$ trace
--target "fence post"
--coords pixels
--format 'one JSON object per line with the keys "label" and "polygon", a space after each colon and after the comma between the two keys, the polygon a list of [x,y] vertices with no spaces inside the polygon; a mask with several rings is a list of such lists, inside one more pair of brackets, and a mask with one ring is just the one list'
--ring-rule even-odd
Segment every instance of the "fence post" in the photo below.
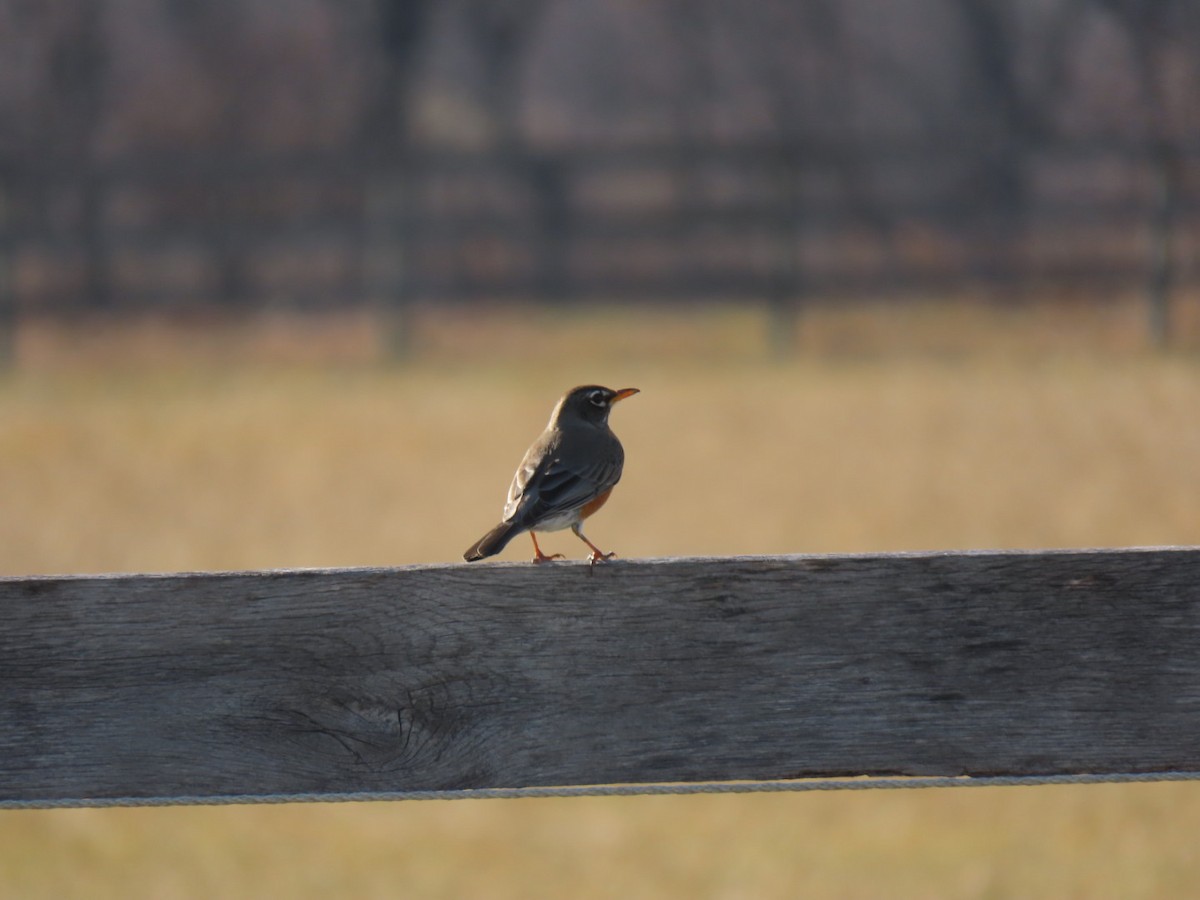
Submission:
{"label": "fence post", "polygon": [[414,275],[411,259],[410,241],[415,213],[413,192],[417,181],[413,176],[414,155],[405,153],[398,161],[373,163],[365,179],[364,217],[366,222],[363,261],[369,303],[379,309],[385,354],[393,360],[403,360],[412,350],[409,315]]}
{"label": "fence post", "polygon": [[1157,142],[1150,159],[1153,190],[1149,227],[1149,267],[1147,287],[1147,297],[1150,341],[1156,349],[1165,349],[1170,345],[1172,337],[1171,308],[1171,296],[1175,278],[1174,237],[1179,201],[1180,173],[1180,159],[1167,140]]}
{"label": "fence post", "polygon": [[17,318],[16,309],[14,259],[15,236],[12,229],[10,208],[12,202],[9,172],[0,170],[0,372],[9,368],[15,363]]}
{"label": "fence post", "polygon": [[789,144],[776,150],[774,169],[779,212],[774,230],[776,238],[768,287],[768,337],[771,353],[777,358],[786,358],[795,353],[799,317],[805,286],[805,276],[801,255],[804,209],[802,178],[803,166],[799,148]]}
{"label": "fence post", "polygon": [[537,236],[536,265],[537,288],[543,301],[553,305],[570,299],[572,291],[569,254],[571,242],[571,204],[570,189],[564,162],[558,157],[533,152],[525,161],[524,167],[535,208]]}

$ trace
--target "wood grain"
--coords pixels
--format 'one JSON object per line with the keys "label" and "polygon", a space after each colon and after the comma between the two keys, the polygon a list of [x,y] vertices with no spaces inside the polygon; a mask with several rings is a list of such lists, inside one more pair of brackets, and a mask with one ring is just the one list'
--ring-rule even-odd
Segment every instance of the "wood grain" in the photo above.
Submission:
{"label": "wood grain", "polygon": [[1060,774],[1200,769],[1200,549],[1155,549],[617,561],[605,566],[498,564],[184,575],[0,579],[0,801],[294,794],[779,778],[857,774]]}

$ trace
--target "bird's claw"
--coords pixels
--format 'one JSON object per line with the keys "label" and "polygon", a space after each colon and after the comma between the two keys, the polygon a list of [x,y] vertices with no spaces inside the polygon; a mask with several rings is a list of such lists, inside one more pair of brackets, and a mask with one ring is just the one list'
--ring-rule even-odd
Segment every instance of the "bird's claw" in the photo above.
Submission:
{"label": "bird's claw", "polygon": [[558,553],[547,555],[539,551],[533,558],[532,561],[535,564],[541,564],[564,558],[564,554]]}
{"label": "bird's claw", "polygon": [[589,557],[589,563],[592,568],[598,563],[614,558],[617,554],[614,552],[610,552],[606,554],[594,550]]}

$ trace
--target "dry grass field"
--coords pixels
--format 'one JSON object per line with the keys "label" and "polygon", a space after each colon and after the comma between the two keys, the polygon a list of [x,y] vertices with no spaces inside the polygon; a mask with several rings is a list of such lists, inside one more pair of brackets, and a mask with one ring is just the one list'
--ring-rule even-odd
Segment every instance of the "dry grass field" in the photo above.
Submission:
{"label": "dry grass field", "polygon": [[[160,323],[131,328],[34,326],[20,335],[17,371],[0,378],[0,574],[398,564],[452,560],[495,519],[514,465],[562,389],[586,380],[643,389],[612,416],[627,449],[626,478],[588,534],[624,556],[1200,543],[1200,356],[1145,352],[1136,309],[1118,304],[1094,312],[1062,307],[1001,312],[978,305],[814,312],[804,323],[797,358],[785,363],[764,359],[760,317],[722,309],[685,317],[617,308],[554,318],[520,309],[415,321],[415,356],[403,366],[382,363],[369,322],[263,322],[233,330],[215,324],[182,333]],[[1200,873],[1200,783],[807,795],[0,812],[0,895],[23,898],[359,897],[600,898],[1183,898],[1196,896]],[[547,536],[545,549],[583,556],[570,534]],[[518,540],[504,558],[522,558],[528,548]]]}

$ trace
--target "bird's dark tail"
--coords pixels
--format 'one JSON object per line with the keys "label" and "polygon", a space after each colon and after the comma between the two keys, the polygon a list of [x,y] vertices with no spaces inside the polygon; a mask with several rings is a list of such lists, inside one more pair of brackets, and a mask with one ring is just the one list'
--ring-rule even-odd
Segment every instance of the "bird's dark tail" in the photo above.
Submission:
{"label": "bird's dark tail", "polygon": [[513,523],[502,522],[490,531],[464,552],[464,559],[469,562],[476,561],[492,556],[502,551],[509,542],[519,531]]}

